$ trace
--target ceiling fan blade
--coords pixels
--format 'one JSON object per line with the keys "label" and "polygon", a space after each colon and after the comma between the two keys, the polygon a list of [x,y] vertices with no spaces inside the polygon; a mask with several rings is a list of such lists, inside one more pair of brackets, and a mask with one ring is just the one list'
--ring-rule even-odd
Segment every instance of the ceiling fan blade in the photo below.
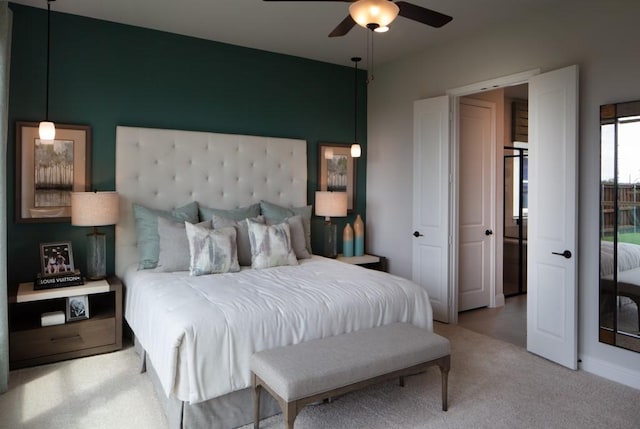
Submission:
{"label": "ceiling fan blade", "polygon": [[432,10],[403,1],[398,1],[394,3],[399,7],[399,15],[412,20],[417,21],[430,26],[438,28],[443,26],[452,20],[452,17]]}
{"label": "ceiling fan blade", "polygon": [[356,24],[356,23],[350,15],[348,15],[329,35],[329,37],[337,37],[346,35]]}

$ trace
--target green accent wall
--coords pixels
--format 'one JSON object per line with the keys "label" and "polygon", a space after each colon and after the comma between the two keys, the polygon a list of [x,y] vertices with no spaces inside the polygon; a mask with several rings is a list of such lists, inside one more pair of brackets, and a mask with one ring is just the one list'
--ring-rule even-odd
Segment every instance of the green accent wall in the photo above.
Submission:
{"label": "green accent wall", "polygon": [[[308,204],[312,203],[317,184],[317,155],[319,142],[352,142],[354,130],[354,72],[353,68],[173,34],[60,13],[52,12],[51,27],[50,118],[53,122],[90,125],[92,129],[92,187],[98,190],[115,190],[115,133],[117,125],[163,128],[296,138],[306,139],[308,147]],[[85,269],[85,235],[91,230],[60,223],[18,224],[15,215],[15,121],[41,121],[45,114],[46,34],[46,10],[11,4],[13,19],[10,86],[8,152],[8,284],[11,292],[20,281],[31,281],[39,270],[39,243],[71,240],[73,247],[76,268]],[[366,71],[358,72],[358,139],[364,154],[357,162],[357,203],[354,213],[365,215],[366,180]],[[107,233],[108,273],[114,272],[114,227],[102,227],[101,231]],[[317,217],[314,221],[313,247],[320,249],[319,233],[321,222]],[[346,221],[353,221],[354,215],[338,220],[338,234]]]}

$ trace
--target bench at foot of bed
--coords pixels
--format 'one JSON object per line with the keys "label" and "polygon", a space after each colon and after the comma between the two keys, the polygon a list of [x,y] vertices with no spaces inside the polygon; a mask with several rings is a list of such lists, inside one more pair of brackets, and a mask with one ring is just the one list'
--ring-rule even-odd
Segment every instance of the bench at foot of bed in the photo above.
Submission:
{"label": "bench at foot of bed", "polygon": [[293,429],[296,416],[305,405],[340,395],[399,376],[401,386],[406,376],[421,372],[434,365],[439,365],[442,378],[442,410],[447,411],[447,382],[450,365],[450,345],[447,339],[436,334],[409,324],[397,323],[388,325],[259,352],[254,354],[251,359],[254,411],[254,428],[259,429],[259,391],[263,386],[279,403],[283,413],[286,428]]}

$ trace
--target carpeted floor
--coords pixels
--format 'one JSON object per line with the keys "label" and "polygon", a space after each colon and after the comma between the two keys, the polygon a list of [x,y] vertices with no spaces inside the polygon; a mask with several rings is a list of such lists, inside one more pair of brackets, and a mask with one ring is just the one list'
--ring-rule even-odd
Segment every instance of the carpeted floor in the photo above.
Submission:
{"label": "carpeted floor", "polygon": [[[455,326],[437,324],[436,331],[452,340],[452,367],[449,380],[449,412],[441,411],[439,370],[434,368],[423,374],[408,378],[406,387],[402,388],[394,381],[337,398],[332,403],[309,406],[302,410],[296,421],[296,429],[329,428],[606,428],[636,428],[640,422],[640,391],[601,378],[581,371],[571,371],[528,353],[522,348]],[[11,372],[9,392],[0,397],[0,428],[136,428],[166,428],[166,423],[147,377],[137,372],[138,360],[131,347],[120,352]],[[282,428],[282,416],[275,416],[260,423],[263,429]]]}

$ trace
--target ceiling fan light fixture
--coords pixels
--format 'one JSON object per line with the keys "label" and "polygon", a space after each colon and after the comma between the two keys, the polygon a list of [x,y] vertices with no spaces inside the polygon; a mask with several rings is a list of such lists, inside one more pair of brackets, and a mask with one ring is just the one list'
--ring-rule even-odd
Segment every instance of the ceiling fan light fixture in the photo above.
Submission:
{"label": "ceiling fan light fixture", "polygon": [[359,25],[365,28],[372,28],[386,27],[398,16],[399,8],[394,2],[387,0],[359,0],[349,5],[349,12],[354,21]]}
{"label": "ceiling fan light fixture", "polygon": [[384,33],[389,31],[389,27],[387,26],[381,26],[383,27],[378,27],[374,29],[374,31],[380,33]]}

